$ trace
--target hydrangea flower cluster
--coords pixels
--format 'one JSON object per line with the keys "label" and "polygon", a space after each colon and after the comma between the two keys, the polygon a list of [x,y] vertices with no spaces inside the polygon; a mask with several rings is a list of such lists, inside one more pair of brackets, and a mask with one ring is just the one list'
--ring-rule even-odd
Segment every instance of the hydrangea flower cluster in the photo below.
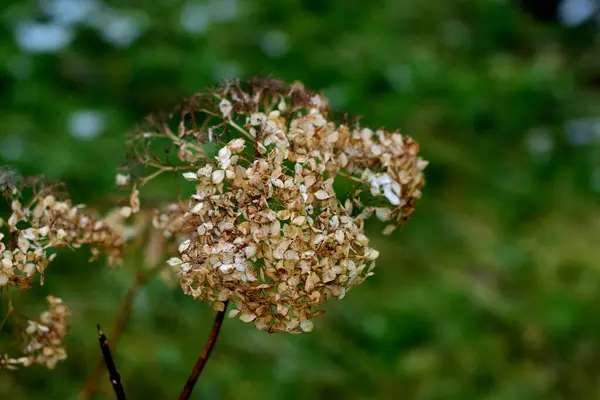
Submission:
{"label": "hydrangea flower cluster", "polygon": [[11,358],[7,355],[0,355],[0,368],[15,369],[20,366],[43,365],[50,369],[54,369],[58,361],[68,358],[66,352],[62,345],[65,337],[68,332],[67,319],[70,313],[67,307],[60,298],[49,296],[46,299],[49,305],[49,310],[41,313],[38,321],[29,320],[27,328],[25,329],[26,341],[26,345],[23,351],[24,355],[18,358]]}
{"label": "hydrangea flower cluster", "polygon": [[83,245],[90,245],[93,258],[99,256],[101,251],[107,254],[110,262],[114,264],[119,261],[124,242],[122,237],[111,228],[105,221],[94,218],[83,212],[84,205],[73,206],[69,199],[59,201],[52,193],[34,197],[24,205],[19,193],[16,191],[10,202],[12,212],[7,220],[0,218],[0,228],[7,227],[9,232],[4,233],[0,232],[0,286],[11,285],[28,288],[35,275],[39,273],[42,285],[46,267],[55,257],[57,253],[50,253],[51,249],[63,247],[79,248]]}
{"label": "hydrangea flower cluster", "polygon": [[[418,156],[420,146],[410,137],[384,130],[372,130],[345,119],[338,123],[331,117],[327,98],[306,89],[299,83],[288,85],[269,79],[256,79],[248,83],[230,82],[212,91],[194,96],[182,109],[178,119],[173,116],[166,122],[153,124],[136,138],[136,156],[143,164],[158,169],[151,176],[170,170],[184,171],[183,178],[193,183],[195,190],[186,207],[172,205],[167,212],[157,215],[155,223],[169,235],[180,236],[179,255],[170,259],[168,264],[179,269],[182,288],[187,295],[212,303],[216,310],[224,310],[226,300],[236,305],[229,315],[254,324],[257,329],[272,332],[307,332],[313,329],[311,318],[320,313],[319,306],[328,298],[343,298],[348,291],[371,275],[378,255],[364,232],[364,221],[374,214],[388,224],[384,231],[387,235],[410,218],[425,182],[422,171],[428,163]],[[151,148],[148,143],[159,138],[175,148],[179,164],[160,164],[158,158],[140,150]],[[356,186],[344,201],[339,199],[333,187],[339,177]],[[174,120],[178,126],[176,133],[170,127]]]}
{"label": "hydrangea flower cluster", "polygon": [[[83,205],[73,206],[69,199],[61,200],[56,187],[42,185],[40,179],[31,177],[26,179],[32,183],[24,184],[16,172],[3,169],[0,179],[0,193],[6,200],[10,208],[8,218],[0,218],[0,291],[8,301],[8,313],[0,324],[0,329],[13,310],[13,305],[10,299],[10,289],[15,287],[22,290],[30,288],[34,279],[39,275],[40,284],[44,284],[44,272],[57,253],[52,251],[62,247],[79,248],[85,245],[90,247],[93,260],[102,253],[106,253],[111,264],[119,263],[124,243],[122,235],[111,227],[106,221],[96,218],[86,213]],[[58,298],[49,295],[47,299],[51,309],[41,314],[39,322],[30,320],[24,332],[27,342],[23,357],[13,358],[0,354],[0,367],[11,368],[40,364],[53,368],[57,362],[67,357],[61,343],[68,330],[66,320],[70,314],[65,304]],[[26,196],[20,189],[26,189]]]}

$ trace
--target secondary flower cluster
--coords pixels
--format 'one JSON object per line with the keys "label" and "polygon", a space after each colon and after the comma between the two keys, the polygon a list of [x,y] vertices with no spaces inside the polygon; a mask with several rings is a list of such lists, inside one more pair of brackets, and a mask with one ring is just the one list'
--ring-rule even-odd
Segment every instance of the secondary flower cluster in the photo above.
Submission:
{"label": "secondary flower cluster", "polygon": [[[320,313],[318,306],[329,298],[343,298],[346,292],[370,276],[378,254],[364,233],[364,220],[375,213],[380,220],[391,222],[385,230],[387,234],[410,217],[424,184],[422,171],[427,164],[418,156],[419,146],[409,137],[381,130],[374,131],[354,123],[336,123],[330,118],[327,99],[306,89],[299,83],[288,86],[278,81],[263,79],[244,85],[233,81],[210,93],[197,95],[182,110],[177,133],[170,130],[168,123],[156,124],[137,138],[141,141],[163,138],[176,147],[180,166],[158,165],[156,159],[138,152],[141,163],[164,170],[186,170],[182,176],[195,184],[195,191],[185,208],[174,206],[156,218],[157,225],[171,235],[182,236],[178,257],[170,258],[169,265],[179,268],[183,291],[196,298],[211,302],[216,310],[222,310],[229,299],[236,307],[228,313],[269,332],[299,332],[312,330],[311,318]],[[338,176],[355,185],[345,201],[339,200],[333,188]]]}
{"label": "secondary flower cluster", "polygon": [[50,369],[54,369],[57,362],[66,359],[66,353],[62,343],[68,331],[66,320],[70,313],[67,307],[60,298],[48,296],[47,301],[49,305],[49,310],[41,313],[38,321],[29,320],[27,328],[25,329],[26,341],[26,345],[23,351],[24,355],[18,358],[11,358],[6,355],[0,355],[0,368],[15,369],[20,366],[28,366],[36,364],[45,365]]}
{"label": "secondary flower cluster", "polygon": [[107,254],[111,263],[118,263],[124,240],[106,222],[94,218],[82,212],[83,206],[73,206],[70,200],[59,201],[51,194],[35,196],[25,204],[19,193],[15,191],[10,202],[12,212],[7,220],[0,218],[0,227],[8,228],[8,232],[0,234],[0,286],[12,285],[24,288],[29,287],[34,276],[39,272],[42,285],[46,267],[54,258],[56,253],[49,254],[51,249],[62,247],[78,248],[85,244],[91,246],[93,257],[97,257],[102,250]]}
{"label": "secondary flower cluster", "polygon": [[[59,200],[58,191],[55,187],[42,185],[38,178],[28,178],[29,184],[22,186],[20,180],[13,179],[0,182],[0,194],[4,196],[9,208],[8,218],[0,218],[0,292],[9,302],[8,315],[3,318],[3,322],[13,311],[10,295],[10,288],[28,289],[39,274],[40,284],[44,284],[44,273],[48,265],[56,256],[55,250],[62,247],[79,248],[85,245],[90,246],[93,260],[103,252],[108,255],[109,263],[119,263],[124,241],[123,236],[106,222],[96,218],[85,212],[84,206],[73,206],[70,200]],[[49,296],[47,300],[50,306],[50,310],[41,314],[39,323],[31,320],[23,333],[27,339],[23,357],[10,359],[7,355],[0,355],[0,367],[13,368],[35,364],[43,364],[50,368],[54,368],[56,362],[66,358],[65,349],[60,345],[67,332],[66,318],[70,315],[66,306],[59,298]]]}

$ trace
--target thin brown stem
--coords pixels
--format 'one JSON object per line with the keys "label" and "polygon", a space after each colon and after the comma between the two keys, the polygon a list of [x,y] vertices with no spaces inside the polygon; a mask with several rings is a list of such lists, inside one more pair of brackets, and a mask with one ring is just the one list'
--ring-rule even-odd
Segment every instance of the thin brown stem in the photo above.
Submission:
{"label": "thin brown stem", "polygon": [[100,327],[100,325],[97,325],[98,336],[101,349],[104,361],[107,369],[109,373],[109,379],[113,387],[117,400],[126,400],[125,392],[120,379],[120,375],[117,370],[114,360],[111,353],[109,344],[107,339]]}
{"label": "thin brown stem", "polygon": [[[111,330],[110,337],[108,344],[114,351],[131,313],[132,305],[134,299],[138,292],[140,287],[154,275],[163,265],[160,265],[150,270],[146,275],[140,271],[136,272],[135,278],[120,306],[117,318]],[[79,396],[80,400],[89,400],[96,389],[105,371],[102,358],[100,358],[96,364],[95,368],[88,378],[84,387]]]}
{"label": "thin brown stem", "polygon": [[9,287],[5,287],[5,292],[7,293],[8,301],[8,305],[7,312],[5,316],[0,324],[0,330],[1,330],[8,319],[12,314],[14,310],[13,304],[10,295],[10,291]]}
{"label": "thin brown stem", "polygon": [[219,334],[221,326],[223,322],[227,306],[227,300],[223,310],[218,312],[215,319],[212,330],[203,350],[194,367],[186,383],[182,392],[179,397],[179,400],[186,400],[190,397],[194,387],[199,377],[211,354]]}

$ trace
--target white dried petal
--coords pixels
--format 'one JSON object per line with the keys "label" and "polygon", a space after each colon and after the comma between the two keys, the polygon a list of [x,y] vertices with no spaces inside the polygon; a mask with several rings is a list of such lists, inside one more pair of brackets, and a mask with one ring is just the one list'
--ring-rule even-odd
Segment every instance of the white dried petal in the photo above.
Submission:
{"label": "white dried petal", "polygon": [[278,104],[278,110],[282,112],[286,111],[287,107],[284,99],[282,97],[280,101]]}
{"label": "white dried petal", "polygon": [[203,202],[199,202],[194,205],[190,211],[192,214],[199,215],[204,207],[204,203]]}
{"label": "white dried petal", "polygon": [[340,245],[344,243],[344,232],[341,230],[337,230],[335,233],[335,237],[337,241]]}
{"label": "white dried petal", "polygon": [[245,146],[245,140],[241,138],[237,138],[229,142],[227,146],[231,151],[231,152],[235,153],[239,152],[243,150]]}
{"label": "white dried petal", "polygon": [[320,200],[324,200],[330,197],[330,195],[324,190],[320,190],[314,193],[315,197]]}
{"label": "white dried petal", "polygon": [[197,170],[196,174],[199,176],[209,177],[211,174],[213,169],[211,165],[209,164],[207,164],[207,165]]}
{"label": "white dried petal", "polygon": [[16,213],[12,213],[7,222],[8,226],[12,227],[10,228],[16,227],[16,225],[19,219]]}
{"label": "white dried petal", "polygon": [[389,235],[394,232],[397,227],[394,225],[387,225],[382,232],[383,235]]}
{"label": "white dried petal", "polygon": [[228,300],[231,295],[231,291],[227,289],[226,289],[219,291],[217,298],[218,300],[223,302],[227,300]]}
{"label": "white dried petal", "polygon": [[250,259],[256,256],[257,252],[257,247],[255,246],[247,246],[245,249],[245,254],[246,258]]}
{"label": "white dried petal", "polygon": [[310,292],[312,291],[315,286],[320,280],[319,276],[314,272],[312,272],[308,277],[306,280],[305,287],[305,291]]}
{"label": "white dried petal", "polygon": [[127,218],[131,216],[133,211],[131,207],[127,206],[120,208],[119,212],[122,217]]}
{"label": "white dried petal", "polygon": [[250,322],[256,319],[257,317],[257,315],[253,313],[249,312],[242,312],[240,315],[239,319],[244,322]]}
{"label": "white dried petal", "polygon": [[289,210],[285,209],[277,212],[277,218],[282,221],[287,220],[289,219],[291,215]]}
{"label": "white dried petal", "polygon": [[311,320],[303,320],[300,324],[300,328],[305,332],[311,332],[313,329],[313,324]]}
{"label": "white dried petal", "polygon": [[370,260],[374,260],[378,258],[379,256],[379,251],[378,251],[374,249],[370,249],[370,250],[367,254],[367,258]]}
{"label": "white dried petal", "polygon": [[326,269],[323,273],[322,279],[324,283],[328,283],[336,279],[336,274],[334,270],[332,269]]}
{"label": "white dried petal", "polygon": [[420,171],[422,171],[428,166],[429,162],[419,157],[417,160],[416,164],[416,168]]}
{"label": "white dried petal", "polygon": [[250,115],[250,124],[254,126],[257,126],[262,125],[266,122],[267,118],[265,114],[260,112],[256,112]]}
{"label": "white dried petal", "polygon": [[242,272],[246,271],[248,267],[247,266],[246,264],[242,263],[236,263],[234,266],[234,267],[237,271]]}
{"label": "white dried petal", "polygon": [[30,241],[32,241],[36,240],[36,236],[31,229],[32,228],[29,228],[21,233],[22,237]]}
{"label": "white dried petal", "polygon": [[389,220],[391,215],[392,211],[391,209],[382,207],[379,207],[375,209],[375,213],[378,219],[382,221],[386,221]]}
{"label": "white dried petal", "polygon": [[330,225],[333,229],[337,229],[340,225],[340,219],[337,215],[333,215],[330,219]]}
{"label": "white dried petal", "polygon": [[270,228],[270,234],[271,236],[275,236],[279,234],[281,229],[281,225],[279,220],[275,220],[272,224]]}
{"label": "white dried petal", "polygon": [[212,182],[215,184],[219,184],[224,181],[225,175],[225,171],[223,170],[217,170],[212,173]]}
{"label": "white dried petal", "polygon": [[31,277],[36,271],[36,265],[32,263],[27,263],[24,268],[23,271],[26,275],[27,277]]}
{"label": "white dried petal", "polygon": [[183,274],[187,273],[191,270],[192,266],[190,263],[184,263],[180,265],[180,270]]}
{"label": "white dried petal", "polygon": [[192,172],[185,172],[181,175],[183,175],[184,179],[191,181],[199,179],[196,173]]}
{"label": "white dried petal", "polygon": [[292,220],[292,224],[300,226],[301,225],[303,225],[306,220],[306,217],[302,216],[297,216]]}
{"label": "white dried petal", "polygon": [[31,321],[28,321],[28,325],[25,331],[28,335],[32,335],[34,333],[38,330],[38,324],[33,321],[29,320]]}
{"label": "white dried petal", "polygon": [[178,250],[181,253],[185,252],[190,246],[191,244],[191,239],[186,239],[179,245]]}
{"label": "white dried petal", "polygon": [[384,195],[387,199],[392,205],[399,205],[400,203],[400,198],[394,193],[393,193],[391,189],[388,189],[384,191]]}
{"label": "white dried petal", "polygon": [[321,243],[325,238],[325,235],[321,234],[317,234],[314,238],[313,240],[313,244],[317,245]]}
{"label": "white dried petal", "polygon": [[56,204],[56,200],[55,196],[51,195],[48,195],[43,199],[42,203],[46,208],[54,206]]}
{"label": "white dried petal", "polygon": [[229,274],[234,271],[234,266],[231,264],[223,264],[219,266],[219,270],[224,274]]}
{"label": "white dried petal", "polygon": [[219,104],[219,109],[224,118],[228,118],[232,112],[233,108],[232,104],[226,99],[222,99],[220,103]]}
{"label": "white dried petal", "polygon": [[128,185],[130,181],[130,177],[129,175],[121,174],[117,174],[116,177],[116,185],[119,186],[126,186]]}
{"label": "white dried petal", "polygon": [[219,150],[217,159],[219,163],[220,168],[225,169],[227,169],[231,164],[231,156],[232,154],[230,149],[226,146],[227,147],[224,147]]}
{"label": "white dried petal", "polygon": [[167,261],[168,265],[173,266],[177,266],[183,263],[181,259],[176,257],[172,257]]}
{"label": "white dried petal", "polygon": [[309,188],[315,184],[317,180],[314,175],[307,175],[304,180],[304,184],[306,188]]}

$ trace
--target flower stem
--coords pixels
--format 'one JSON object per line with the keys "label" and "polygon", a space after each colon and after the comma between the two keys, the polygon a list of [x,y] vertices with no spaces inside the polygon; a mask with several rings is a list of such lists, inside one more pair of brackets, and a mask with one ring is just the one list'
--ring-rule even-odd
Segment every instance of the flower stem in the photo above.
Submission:
{"label": "flower stem", "polygon": [[120,376],[116,368],[113,357],[112,357],[107,339],[100,327],[100,325],[97,325],[98,335],[99,340],[101,349],[106,366],[109,373],[109,379],[112,385],[118,400],[126,400],[126,396],[122,385],[120,380]]}
{"label": "flower stem", "polygon": [[[116,322],[111,331],[111,337],[110,346],[115,347],[128,320],[131,312],[131,307],[136,294],[142,281],[141,279],[136,279],[133,285],[129,289],[121,305]],[[89,400],[97,387],[102,377],[104,371],[102,359],[100,359],[91,375],[89,377],[84,388],[80,394],[80,400]]]}
{"label": "flower stem", "polygon": [[[110,337],[109,344],[114,350],[127,323],[131,314],[133,301],[138,293],[141,286],[154,277],[159,271],[163,264],[159,264],[145,274],[139,271],[135,275],[134,280],[121,304],[119,308],[118,315],[115,323],[110,332]],[[104,372],[103,365],[103,360],[99,358],[94,370],[87,379],[85,386],[80,393],[79,400],[89,400],[96,389],[101,379]]]}
{"label": "flower stem", "polygon": [[220,331],[221,326],[223,322],[227,306],[227,300],[223,310],[218,312],[217,313],[213,327],[209,337],[200,356],[197,361],[186,383],[182,392],[179,397],[179,400],[187,400],[191,396],[194,386],[210,356]]}

